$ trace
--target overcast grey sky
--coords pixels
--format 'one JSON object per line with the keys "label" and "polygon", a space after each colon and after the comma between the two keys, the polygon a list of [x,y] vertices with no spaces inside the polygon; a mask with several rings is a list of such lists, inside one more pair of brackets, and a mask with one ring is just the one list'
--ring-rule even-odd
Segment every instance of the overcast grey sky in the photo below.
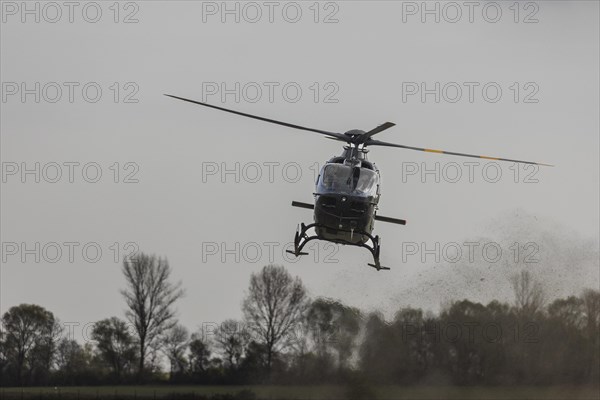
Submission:
{"label": "overcast grey sky", "polygon": [[[42,304],[64,321],[88,322],[123,313],[121,258],[130,248],[169,257],[174,280],[182,280],[188,295],[177,304],[182,322],[193,330],[202,322],[238,317],[250,274],[271,261],[282,263],[305,282],[312,296],[333,297],[365,309],[379,308],[389,313],[408,304],[435,309],[442,302],[467,296],[483,302],[498,297],[508,300],[506,276],[532,252],[537,256],[536,272],[547,280],[551,294],[561,295],[598,285],[599,173],[599,5],[594,1],[491,2],[476,2],[472,8],[428,2],[432,10],[439,9],[439,23],[416,2],[366,1],[275,3],[237,3],[239,23],[222,9],[221,2],[147,1],[123,3],[116,9],[112,2],[78,3],[71,9],[27,2],[35,14],[27,14],[19,2],[2,2],[1,38],[2,255],[0,312],[22,302]],[[526,169],[521,166],[387,148],[372,148],[369,156],[381,169],[383,184],[380,214],[409,220],[407,226],[377,224],[375,232],[382,237],[381,262],[392,270],[378,273],[366,266],[371,256],[363,249],[316,244],[305,258],[293,264],[284,258],[283,246],[291,241],[297,224],[313,220],[310,211],[290,208],[291,200],[311,202],[316,165],[341,152],[341,145],[309,132],[300,132],[165,98],[165,92],[297,124],[333,131],[372,128],[388,120],[398,124],[378,137],[396,143],[556,164],[555,168]],[[422,250],[463,243],[480,240],[476,253],[487,243],[500,244],[504,258],[497,262],[470,262],[464,254],[457,263],[437,262]],[[34,173],[22,175],[23,168],[34,169],[39,162],[39,184]],[[420,173],[438,168],[440,177]],[[239,171],[221,176],[222,169],[235,170],[238,162]],[[62,175],[55,179],[58,163]]]}

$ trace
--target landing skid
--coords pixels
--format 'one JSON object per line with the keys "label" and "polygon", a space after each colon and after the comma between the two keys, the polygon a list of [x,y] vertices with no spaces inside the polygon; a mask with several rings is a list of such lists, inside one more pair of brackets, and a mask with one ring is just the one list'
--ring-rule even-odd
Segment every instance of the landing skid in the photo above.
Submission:
{"label": "landing skid", "polygon": [[[302,251],[305,245],[310,241],[315,239],[320,240],[320,239],[316,234],[310,235],[306,232],[311,228],[320,227],[319,224],[314,223],[307,225],[301,223],[296,231],[294,239],[294,251],[290,250],[286,250],[287,253],[293,254],[297,257],[301,255],[307,255],[308,253]],[[367,264],[377,270],[388,270],[391,268],[382,266],[379,261],[380,245],[380,241],[378,236],[374,237],[368,233],[364,232],[355,232],[355,234],[367,236],[370,240],[371,244],[365,243],[360,244],[348,242],[343,240],[333,241],[336,243],[359,246],[367,248],[371,253],[375,262]]]}

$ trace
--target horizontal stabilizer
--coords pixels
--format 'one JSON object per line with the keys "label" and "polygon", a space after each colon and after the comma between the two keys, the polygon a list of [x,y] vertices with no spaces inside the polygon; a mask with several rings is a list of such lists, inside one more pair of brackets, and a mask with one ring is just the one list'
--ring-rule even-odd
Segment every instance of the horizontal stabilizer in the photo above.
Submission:
{"label": "horizontal stabilizer", "polygon": [[406,220],[393,218],[382,216],[376,215],[375,218],[375,220],[385,222],[398,224],[402,225],[406,225]]}
{"label": "horizontal stabilizer", "polygon": [[[385,222],[398,224],[402,225],[406,225],[406,220],[376,215],[374,220]],[[305,203],[296,201],[292,201],[292,206],[301,208],[310,209],[314,209],[314,205],[312,204]]]}
{"label": "horizontal stabilizer", "polygon": [[310,209],[314,209],[314,205],[306,203],[294,201],[292,201],[292,206],[302,208]]}

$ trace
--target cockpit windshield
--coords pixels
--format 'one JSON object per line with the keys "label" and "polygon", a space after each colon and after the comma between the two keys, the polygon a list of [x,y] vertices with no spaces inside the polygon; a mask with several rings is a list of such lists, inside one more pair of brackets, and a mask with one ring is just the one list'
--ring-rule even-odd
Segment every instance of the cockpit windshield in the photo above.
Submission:
{"label": "cockpit windshield", "polygon": [[377,176],[374,171],[363,168],[353,167],[341,164],[329,164],[324,167],[319,184],[319,192],[339,192],[351,194],[370,194],[374,195],[376,192],[377,180]]}

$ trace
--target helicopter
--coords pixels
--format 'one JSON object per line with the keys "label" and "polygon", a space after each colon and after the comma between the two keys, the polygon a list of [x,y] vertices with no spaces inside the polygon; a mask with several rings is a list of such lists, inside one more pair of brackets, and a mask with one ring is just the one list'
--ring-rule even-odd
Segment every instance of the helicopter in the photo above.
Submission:
{"label": "helicopter", "polygon": [[394,126],[393,122],[386,122],[369,131],[354,129],[343,133],[320,130],[262,117],[225,108],[165,93],[168,97],[246,117],[291,128],[317,133],[334,140],[344,142],[343,153],[328,160],[321,169],[317,179],[314,204],[292,201],[291,206],[313,210],[313,223],[307,224],[302,223],[298,225],[294,239],[294,250],[285,250],[296,257],[309,254],[302,251],[306,244],[313,240],[323,240],[340,244],[364,247],[369,250],[373,258],[373,263],[367,264],[379,271],[391,269],[380,264],[381,238],[377,235],[373,236],[374,222],[378,221],[402,225],[406,225],[406,220],[377,215],[378,205],[381,194],[380,172],[376,165],[367,159],[368,147],[381,146],[399,148],[433,153],[544,166],[553,166],[548,164],[496,157],[492,157],[402,145],[373,139],[373,136]]}

